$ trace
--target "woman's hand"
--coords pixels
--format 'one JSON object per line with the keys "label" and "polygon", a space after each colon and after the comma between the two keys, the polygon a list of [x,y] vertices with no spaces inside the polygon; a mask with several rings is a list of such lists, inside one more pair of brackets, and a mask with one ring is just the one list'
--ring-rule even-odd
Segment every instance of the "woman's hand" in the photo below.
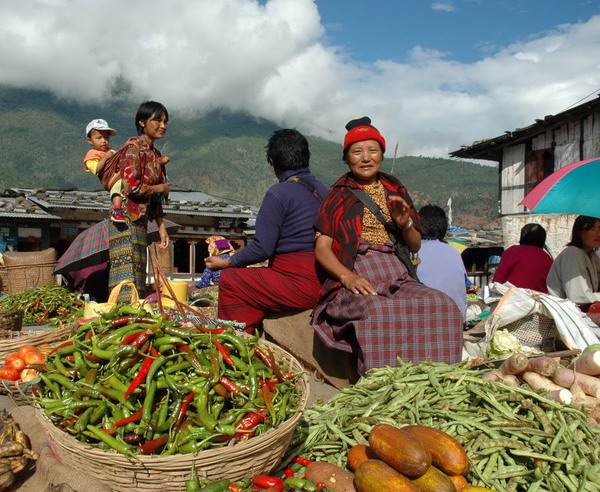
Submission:
{"label": "woman's hand", "polygon": [[220,258],[219,256],[208,256],[204,261],[206,266],[212,270],[221,270],[227,268],[231,266],[229,259]]}
{"label": "woman's hand", "polygon": [[153,193],[157,193],[168,194],[170,190],[170,186],[169,183],[160,183],[162,184],[154,185],[152,187],[152,191]]}
{"label": "woman's hand", "polygon": [[402,229],[408,226],[411,220],[410,213],[410,207],[407,203],[402,197],[395,195],[389,197],[387,204],[391,217],[398,226]]}
{"label": "woman's hand", "polygon": [[[158,230],[160,239],[160,243],[159,246],[161,249],[165,249],[169,246],[170,242],[170,239],[167,232],[166,227],[162,219],[160,219],[160,223],[158,225]],[[159,222],[157,219],[157,223]]]}
{"label": "woman's hand", "polygon": [[370,295],[377,295],[377,293],[370,282],[367,279],[352,272],[348,272],[350,273],[340,275],[340,281],[345,288],[355,294]]}

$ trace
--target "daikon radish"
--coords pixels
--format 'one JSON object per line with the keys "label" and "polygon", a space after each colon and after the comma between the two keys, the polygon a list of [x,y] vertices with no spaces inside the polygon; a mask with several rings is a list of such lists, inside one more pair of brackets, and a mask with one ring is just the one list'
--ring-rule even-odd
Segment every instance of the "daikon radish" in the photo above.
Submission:
{"label": "daikon radish", "polygon": [[553,381],[560,386],[566,388],[571,388],[576,382],[587,395],[592,396],[596,398],[600,398],[600,379],[596,378],[596,377],[574,372],[573,370],[560,367],[556,370]]}
{"label": "daikon radish", "polygon": [[560,403],[567,405],[571,404],[573,401],[573,396],[569,389],[562,388],[559,390],[549,391],[547,394],[548,398]]}
{"label": "daikon radish", "polygon": [[528,359],[526,371],[530,372],[534,372],[546,377],[552,377],[556,371],[559,365],[559,360],[551,357],[545,356],[535,357]]}
{"label": "daikon radish", "polygon": [[522,373],[526,370],[528,363],[528,359],[526,355],[518,353],[514,353],[502,363],[498,369],[502,374],[507,375],[518,375]]}
{"label": "daikon radish", "polygon": [[496,371],[492,371],[482,374],[482,378],[488,381],[493,382],[497,382],[501,381],[501,379]]}
{"label": "daikon radish", "polygon": [[500,380],[500,382],[513,386],[519,386],[521,383],[518,377],[514,375],[508,374],[510,375],[506,375],[502,374],[499,370],[495,370],[491,373],[495,373]]}
{"label": "daikon radish", "polygon": [[571,386],[570,390],[573,395],[573,398],[578,408],[582,407],[591,408],[598,406],[600,407],[600,399],[587,395],[580,386],[580,385],[576,383]]}
{"label": "daikon radish", "polygon": [[574,363],[574,369],[579,373],[594,376],[600,375],[600,351],[595,351],[582,354]]}
{"label": "daikon radish", "polygon": [[535,372],[526,372],[521,375],[522,380],[524,380],[532,389],[536,390],[558,391],[566,388],[557,384],[551,380]]}

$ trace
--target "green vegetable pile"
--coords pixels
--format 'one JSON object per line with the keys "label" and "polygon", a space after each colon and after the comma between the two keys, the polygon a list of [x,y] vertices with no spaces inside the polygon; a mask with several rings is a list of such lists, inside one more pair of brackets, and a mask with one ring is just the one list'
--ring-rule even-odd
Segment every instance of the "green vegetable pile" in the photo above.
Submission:
{"label": "green vegetable pile", "polygon": [[422,363],[416,367],[399,361],[399,367],[372,370],[354,386],[343,390],[325,404],[316,405],[306,410],[297,427],[283,465],[298,454],[317,460],[327,460],[344,468],[348,449],[358,444],[368,444],[367,436],[376,424],[385,423],[398,427],[408,423],[434,427],[455,437],[464,447],[471,463],[472,472],[468,479],[471,484],[505,492],[517,491],[562,491],[575,492],[600,490],[600,447],[596,430],[588,425],[585,414],[572,407],[565,406],[529,389],[488,382],[481,378],[481,371],[468,370],[466,363],[451,365],[435,363]]}
{"label": "green vegetable pile", "polygon": [[188,453],[226,445],[234,441],[247,439],[283,422],[297,411],[300,397],[300,388],[294,381],[298,374],[289,373],[288,361],[277,361],[271,349],[260,345],[257,338],[238,336],[231,328],[211,329],[201,325],[180,325],[164,315],[151,316],[144,311],[127,306],[114,308],[97,319],[82,324],[75,335],[55,348],[47,357],[46,372],[41,373],[41,393],[37,401],[55,425],[84,442],[116,450],[127,455]]}
{"label": "green vegetable pile", "polygon": [[53,286],[37,287],[29,289],[16,293],[7,295],[0,300],[0,310],[18,310],[24,313],[23,323],[40,323],[47,322],[58,319],[65,320],[72,317],[82,309],[84,303],[66,288],[58,286]]}

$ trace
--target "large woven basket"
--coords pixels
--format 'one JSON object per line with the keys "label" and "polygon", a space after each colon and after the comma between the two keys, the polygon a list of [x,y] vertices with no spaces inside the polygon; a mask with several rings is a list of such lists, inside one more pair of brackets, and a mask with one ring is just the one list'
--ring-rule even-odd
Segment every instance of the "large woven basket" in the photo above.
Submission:
{"label": "large woven basket", "polygon": [[34,287],[46,286],[56,284],[56,280],[52,272],[56,262],[57,252],[53,247],[46,250],[37,252],[7,252],[4,256],[4,261],[7,271],[7,293],[16,293]]}
{"label": "large woven basket", "polygon": [[66,340],[70,336],[75,324],[69,322],[61,327],[53,328],[47,327],[32,331],[20,330],[22,331],[12,331],[4,338],[0,338],[0,363],[9,354],[17,351],[21,346],[30,345],[37,347],[44,344],[49,344],[54,342]]}
{"label": "large woven basket", "polygon": [[554,352],[558,334],[554,320],[539,313],[532,313],[512,323],[505,325],[502,328],[515,336],[522,344],[539,350],[543,352]]}
{"label": "large woven basket", "polygon": [[7,268],[3,265],[5,264],[0,264],[0,296],[5,296],[8,292],[8,275]]}
{"label": "large woven basket", "polygon": [[[193,464],[199,477],[214,480],[226,479],[237,480],[259,473],[269,473],[280,461],[289,445],[294,430],[308,399],[310,388],[307,376],[303,375],[297,381],[301,393],[299,409],[293,416],[276,428],[270,429],[263,434],[227,447],[211,449],[195,453],[168,456],[152,455],[147,456],[139,455],[134,460],[114,451],[105,451],[79,442],[73,437],[54,426],[41,409],[37,411],[38,418],[47,434],[49,444],[55,456],[61,463],[93,476],[115,491],[131,490],[142,491],[157,490],[179,492],[185,489],[185,482],[189,477]],[[288,361],[292,372],[303,371],[302,366],[293,356],[276,345],[261,340],[261,344],[270,347],[273,351],[276,358]]]}
{"label": "large woven basket", "polygon": [[18,406],[22,406],[33,405],[37,392],[38,384],[40,381],[39,375],[31,381],[23,382],[25,381],[11,381],[0,379],[0,392],[2,391],[9,396],[10,399]]}

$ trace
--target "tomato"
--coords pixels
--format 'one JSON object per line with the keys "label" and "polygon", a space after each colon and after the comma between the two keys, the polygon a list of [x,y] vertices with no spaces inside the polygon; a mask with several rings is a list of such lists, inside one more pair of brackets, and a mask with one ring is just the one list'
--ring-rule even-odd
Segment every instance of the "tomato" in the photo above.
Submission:
{"label": "tomato", "polygon": [[5,361],[6,365],[14,367],[17,371],[21,371],[25,366],[26,365],[25,360],[21,358],[18,354],[19,353],[12,353],[7,356]]}
{"label": "tomato", "polygon": [[10,366],[3,366],[0,370],[0,378],[7,380],[13,381],[17,381],[19,378],[19,371],[17,371],[14,367]]}
{"label": "tomato", "polygon": [[29,381],[33,379],[37,376],[37,371],[33,369],[24,369],[21,373],[19,378],[23,381]]}
{"label": "tomato", "polygon": [[37,352],[38,350],[37,348],[30,345],[23,345],[25,346],[21,346],[18,350],[18,354],[21,358],[25,359],[25,354],[29,352]]}
{"label": "tomato", "polygon": [[30,352],[25,354],[25,362],[27,365],[32,364],[43,364],[45,361],[45,357],[38,351],[36,352]]}

